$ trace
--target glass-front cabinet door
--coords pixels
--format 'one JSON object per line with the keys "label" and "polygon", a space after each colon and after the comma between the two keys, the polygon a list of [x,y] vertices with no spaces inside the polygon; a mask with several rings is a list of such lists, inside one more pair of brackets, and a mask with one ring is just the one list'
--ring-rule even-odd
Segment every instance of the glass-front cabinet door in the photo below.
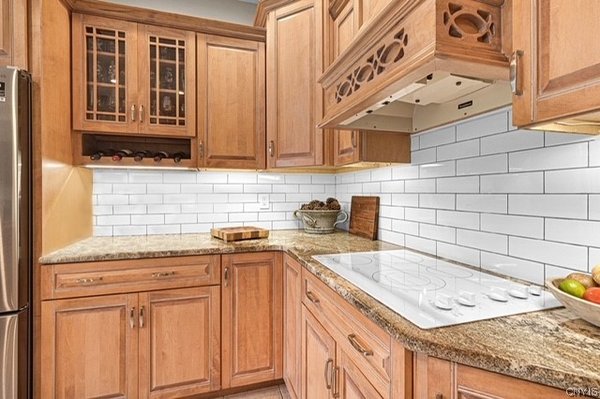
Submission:
{"label": "glass-front cabinet door", "polygon": [[194,33],[172,29],[143,25],[138,26],[139,49],[140,107],[140,131],[144,133],[157,134],[166,134],[178,136],[195,136],[196,132],[196,108],[195,86],[196,38]]}
{"label": "glass-front cabinet door", "polygon": [[138,107],[137,80],[138,76],[137,55],[137,24],[87,15],[73,14],[73,124],[75,130],[119,132],[124,133],[137,133],[140,111]]}

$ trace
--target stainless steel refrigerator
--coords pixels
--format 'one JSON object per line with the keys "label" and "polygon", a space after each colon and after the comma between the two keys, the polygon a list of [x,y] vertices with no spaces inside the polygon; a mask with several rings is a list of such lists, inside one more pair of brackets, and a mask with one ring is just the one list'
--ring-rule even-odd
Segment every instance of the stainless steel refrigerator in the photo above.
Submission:
{"label": "stainless steel refrigerator", "polygon": [[31,366],[31,307],[32,235],[31,216],[32,212],[31,155],[31,82],[30,75],[23,71],[13,68],[0,67],[0,399],[17,399],[28,398],[30,394]]}

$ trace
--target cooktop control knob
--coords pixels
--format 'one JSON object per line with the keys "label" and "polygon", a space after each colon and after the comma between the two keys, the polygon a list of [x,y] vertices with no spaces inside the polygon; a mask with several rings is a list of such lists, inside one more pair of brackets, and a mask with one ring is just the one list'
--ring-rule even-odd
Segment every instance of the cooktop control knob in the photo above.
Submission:
{"label": "cooktop control knob", "polygon": [[461,291],[460,290],[459,295],[457,300],[459,304],[464,305],[462,306],[472,307],[476,306],[476,297],[474,293],[466,291]]}
{"label": "cooktop control knob", "polygon": [[527,299],[528,297],[528,293],[526,290],[518,288],[512,288],[508,290],[508,294],[513,297],[515,298],[522,299]]}
{"label": "cooktop control knob", "polygon": [[442,294],[438,294],[435,299],[434,304],[437,308],[444,310],[452,310],[453,308],[453,302],[452,297]]}
{"label": "cooktop control knob", "polygon": [[487,294],[490,299],[491,299],[498,302],[507,302],[508,300],[507,296],[503,293],[499,291],[491,291]]}
{"label": "cooktop control knob", "polygon": [[541,296],[542,292],[542,287],[532,285],[528,287],[528,290],[529,294],[536,296]]}

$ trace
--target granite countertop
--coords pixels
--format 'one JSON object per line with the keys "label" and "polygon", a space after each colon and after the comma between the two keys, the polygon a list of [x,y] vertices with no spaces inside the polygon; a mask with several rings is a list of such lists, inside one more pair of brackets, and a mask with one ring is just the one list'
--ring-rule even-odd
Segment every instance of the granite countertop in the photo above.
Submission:
{"label": "granite countertop", "polygon": [[230,244],[213,238],[208,234],[167,235],[136,237],[99,237],[86,239],[41,258],[41,264],[48,264],[210,254],[275,250],[283,250],[301,262],[301,264],[363,313],[411,350],[468,365],[564,389],[571,387],[600,388],[600,329],[578,318],[564,308],[530,313],[428,330],[422,330],[310,257],[314,255],[348,252],[400,249],[402,247],[378,241],[371,241],[342,232],[328,235],[313,235],[294,230],[290,231],[273,231],[268,239],[243,241]]}

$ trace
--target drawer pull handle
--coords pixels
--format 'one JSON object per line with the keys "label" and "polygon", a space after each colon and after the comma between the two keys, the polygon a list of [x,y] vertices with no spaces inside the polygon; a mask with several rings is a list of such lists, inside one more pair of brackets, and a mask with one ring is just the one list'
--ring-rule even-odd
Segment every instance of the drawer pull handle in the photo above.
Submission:
{"label": "drawer pull handle", "polygon": [[140,307],[139,316],[139,327],[142,328],[144,327],[145,323],[145,307],[143,306]]}
{"label": "drawer pull handle", "polygon": [[349,334],[347,338],[352,346],[360,353],[364,356],[371,356],[373,355],[373,351],[369,349],[366,349],[359,343],[355,334]]}
{"label": "drawer pull handle", "polygon": [[133,329],[134,329],[136,325],[135,324],[135,307],[132,307],[130,311],[129,320],[130,324],[130,328]]}
{"label": "drawer pull handle", "polygon": [[229,269],[227,266],[224,270],[224,286],[227,287],[228,287],[229,283]]}
{"label": "drawer pull handle", "polygon": [[307,298],[312,302],[315,304],[321,303],[320,302],[320,301],[312,291],[307,291],[306,294]]}
{"label": "drawer pull handle", "polygon": [[81,278],[76,280],[77,283],[83,285],[92,284],[97,283],[103,281],[103,277],[98,277],[96,278]]}
{"label": "drawer pull handle", "polygon": [[337,398],[340,396],[338,388],[338,381],[339,367],[335,367],[333,370],[332,392],[332,396],[333,398]]}
{"label": "drawer pull handle", "polygon": [[328,359],[325,365],[325,370],[324,374],[326,386],[327,390],[331,390],[332,386],[333,375],[332,371],[334,370],[332,369],[333,363],[333,359]]}
{"label": "drawer pull handle", "polygon": [[155,278],[162,278],[174,276],[176,273],[175,271],[171,271],[169,272],[156,272],[152,274],[152,277]]}

